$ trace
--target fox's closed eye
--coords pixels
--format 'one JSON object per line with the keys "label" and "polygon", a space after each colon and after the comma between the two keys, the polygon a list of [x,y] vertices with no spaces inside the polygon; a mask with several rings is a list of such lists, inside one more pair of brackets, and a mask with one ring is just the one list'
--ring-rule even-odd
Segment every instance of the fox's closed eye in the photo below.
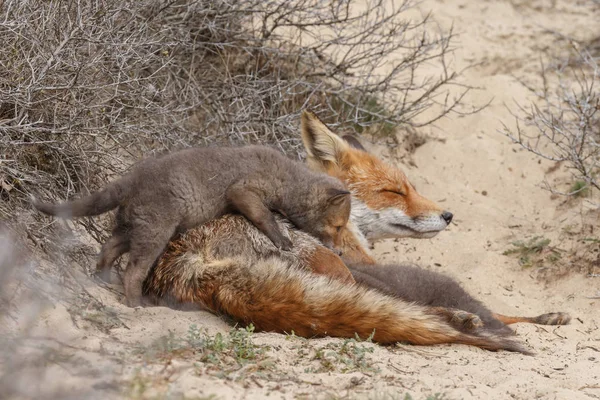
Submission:
{"label": "fox's closed eye", "polygon": [[403,192],[397,189],[385,189],[382,191],[392,193],[402,196],[404,196],[407,195]]}

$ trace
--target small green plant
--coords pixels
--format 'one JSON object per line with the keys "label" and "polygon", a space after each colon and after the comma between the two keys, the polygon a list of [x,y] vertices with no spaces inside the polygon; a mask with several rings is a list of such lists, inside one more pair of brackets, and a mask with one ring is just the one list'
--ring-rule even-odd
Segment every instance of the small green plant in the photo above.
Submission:
{"label": "small green plant", "polygon": [[379,369],[373,366],[373,362],[369,355],[374,352],[374,346],[368,346],[364,344],[372,344],[373,334],[363,341],[357,336],[356,338],[346,339],[342,342],[330,343],[320,348],[316,349],[314,360],[318,360],[321,366],[316,372],[321,372],[338,371],[344,373],[359,371],[379,372]]}
{"label": "small green plant", "polygon": [[516,241],[511,244],[515,247],[503,252],[504,255],[516,255],[519,259],[519,264],[525,268],[534,267],[541,267],[545,262],[554,263],[561,259],[561,254],[559,249],[553,246],[550,246],[551,240],[543,237],[544,236],[536,236],[527,241]]}
{"label": "small green plant", "polygon": [[214,338],[199,330],[195,324],[191,326],[188,333],[188,343],[195,349],[205,353],[207,358],[213,360],[220,359],[220,355],[225,354],[229,356],[233,356],[240,365],[263,357],[268,348],[255,345],[252,340],[252,335],[255,327],[251,324],[245,328],[235,328],[230,331],[228,336],[224,336],[220,333],[217,333]]}
{"label": "small green plant", "polygon": [[584,243],[600,243],[600,239],[596,238],[592,238],[586,237],[587,238],[583,238],[580,240]]}
{"label": "small green plant", "polygon": [[[416,399],[409,393],[404,394],[393,392],[386,391],[380,392],[373,391],[368,393],[358,393],[354,394],[349,397],[347,395],[341,396],[331,395],[328,399],[335,400],[339,399],[358,400],[412,400]],[[418,399],[429,400],[446,400],[446,396],[443,394],[437,393],[435,394],[429,395],[426,397],[418,397]]]}
{"label": "small green plant", "polygon": [[581,180],[578,180],[574,182],[570,188],[569,193],[577,197],[586,197],[589,193],[589,186],[585,181]]}
{"label": "small green plant", "polygon": [[255,327],[251,324],[245,328],[234,328],[226,335],[218,333],[213,336],[209,335],[206,330],[202,330],[195,325],[191,325],[185,338],[178,337],[172,332],[156,340],[151,346],[138,349],[136,353],[144,355],[146,359],[168,359],[176,357],[195,358],[202,362],[220,366],[229,366],[233,363],[240,367],[250,362],[257,362],[264,358],[269,346],[260,346],[253,343],[252,336]]}
{"label": "small green plant", "polygon": [[[443,400],[446,398],[444,394],[436,393],[437,394],[429,395],[426,398],[426,400]],[[413,397],[409,394],[408,393],[404,396],[404,400],[413,400]]]}

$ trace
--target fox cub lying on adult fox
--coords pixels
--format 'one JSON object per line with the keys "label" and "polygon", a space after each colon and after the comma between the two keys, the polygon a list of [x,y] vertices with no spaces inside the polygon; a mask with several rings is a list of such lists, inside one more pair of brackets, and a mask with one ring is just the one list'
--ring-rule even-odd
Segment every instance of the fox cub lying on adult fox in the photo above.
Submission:
{"label": "fox cub lying on adult fox", "polygon": [[325,174],[314,172],[298,162],[289,159],[278,151],[262,146],[195,148],[173,152],[159,157],[145,159],[134,166],[131,172],[106,186],[103,190],[77,200],[58,204],[43,203],[33,199],[34,207],[47,214],[64,217],[96,216],[119,206],[113,234],[102,247],[97,267],[104,277],[110,276],[111,266],[118,257],[129,251],[130,255],[124,278],[125,296],[130,307],[142,304],[142,284],[150,268],[174,235],[229,213],[237,211],[246,217],[280,249],[289,250],[293,244],[279,228],[271,211],[279,211],[297,227],[319,239],[328,247],[339,245],[340,230],[348,223],[351,203],[350,194],[339,180]]}
{"label": "fox cub lying on adult fox", "polygon": [[303,112],[302,117],[302,137],[311,167],[342,179],[352,192],[351,222],[342,231],[343,257],[357,283],[349,285],[323,276],[335,266],[339,270],[348,269],[341,258],[329,251],[310,235],[295,229],[284,219],[276,218],[294,243],[292,252],[281,252],[246,219],[239,215],[228,215],[188,231],[171,242],[145,281],[145,293],[159,304],[192,304],[244,324],[253,323],[258,330],[290,333],[309,338],[314,336],[367,337],[374,333],[373,339],[381,343],[404,341],[422,345],[441,343],[463,343],[493,350],[529,351],[509,337],[513,333],[505,324],[527,322],[558,325],[568,323],[570,316],[565,313],[550,313],[531,318],[505,316],[492,312],[465,291],[457,282],[446,276],[404,264],[394,265],[376,264],[365,247],[367,240],[389,237],[431,237],[447,227],[453,215],[418,193],[402,171],[364,150],[360,143],[337,136],[311,112]]}

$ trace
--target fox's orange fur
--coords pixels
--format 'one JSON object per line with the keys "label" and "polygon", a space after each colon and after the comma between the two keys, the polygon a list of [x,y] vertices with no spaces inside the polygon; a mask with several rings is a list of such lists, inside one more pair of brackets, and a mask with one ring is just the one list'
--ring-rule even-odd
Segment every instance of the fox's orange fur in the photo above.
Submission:
{"label": "fox's orange fur", "polygon": [[[224,314],[242,323],[253,323],[259,330],[294,333],[306,337],[329,335],[342,337],[367,336],[374,332],[374,340],[383,343],[405,341],[416,344],[462,343],[492,350],[502,349],[525,352],[524,348],[504,336],[485,329],[463,330],[463,323],[471,314],[452,309],[414,304],[395,296],[362,286],[344,283],[352,280],[340,259],[307,234],[294,230],[280,218],[281,230],[287,232],[294,245],[291,252],[281,252],[242,216],[226,216],[186,233],[170,244],[162,258],[158,261],[145,283],[145,293],[160,300],[171,299],[179,303],[193,303],[216,313]],[[343,260],[378,266],[367,251],[367,240],[385,237],[431,237],[446,227],[452,216],[434,203],[419,195],[403,173],[359,148],[354,148],[332,132],[311,113],[303,113],[302,134],[311,167],[342,179],[352,192],[352,214],[347,228],[342,235]],[[499,320],[512,318],[496,314]],[[322,275],[336,276],[335,281]]]}
{"label": "fox's orange fur", "polygon": [[509,338],[484,331],[470,333],[462,332],[453,323],[455,312],[410,303],[366,287],[342,282],[312,273],[311,252],[325,248],[307,234],[295,230],[283,221],[279,221],[282,232],[288,232],[294,245],[295,254],[286,254],[275,247],[244,218],[236,215],[229,215],[190,231],[171,244],[146,281],[146,293],[159,299],[173,300],[177,303],[192,303],[217,314],[224,314],[241,323],[252,323],[259,330],[295,334],[305,337],[333,336],[338,337],[353,337],[357,334],[364,339],[373,333],[373,340],[382,343],[407,342],[424,345],[447,343],[459,343],[472,345],[491,350],[529,351]]}
{"label": "fox's orange fur", "polygon": [[344,148],[336,162],[311,162],[314,168],[336,177],[345,182],[352,189],[355,196],[363,200],[368,207],[375,210],[380,210],[392,207],[403,211],[409,216],[413,218],[430,212],[442,214],[441,208],[433,202],[420,195],[409,182],[405,174],[395,168],[390,167],[374,156],[366,152],[350,148]]}
{"label": "fox's orange fur", "polygon": [[305,112],[302,117],[302,137],[308,155],[307,162],[312,169],[323,172],[341,179],[352,193],[352,204],[351,219],[357,229],[352,232],[363,248],[367,248],[366,239],[413,237],[417,238],[432,237],[447,227],[453,215],[419,194],[402,171],[385,163],[377,157],[367,152],[355,141],[354,147],[334,133],[312,113]]}

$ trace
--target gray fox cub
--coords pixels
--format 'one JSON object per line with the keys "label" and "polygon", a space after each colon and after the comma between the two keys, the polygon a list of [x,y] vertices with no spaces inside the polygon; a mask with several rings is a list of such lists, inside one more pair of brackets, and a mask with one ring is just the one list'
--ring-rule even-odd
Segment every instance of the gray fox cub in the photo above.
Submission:
{"label": "gray fox cub", "polygon": [[130,173],[111,183],[102,190],[84,198],[59,204],[43,203],[33,199],[34,206],[44,213],[66,218],[99,215],[119,206],[112,235],[102,248],[97,267],[104,277],[109,276],[112,263],[127,251],[130,255],[124,278],[125,293],[129,306],[137,306],[142,304],[142,284],[150,268],[173,236],[231,212],[238,212],[244,215],[280,249],[289,250],[293,244],[279,229],[272,212],[278,211],[299,228],[318,238],[329,248],[339,245],[340,230],[347,224],[350,213],[351,198],[341,181],[325,174],[315,172],[275,150],[261,146],[217,147],[187,149],[144,160],[135,165]]}

